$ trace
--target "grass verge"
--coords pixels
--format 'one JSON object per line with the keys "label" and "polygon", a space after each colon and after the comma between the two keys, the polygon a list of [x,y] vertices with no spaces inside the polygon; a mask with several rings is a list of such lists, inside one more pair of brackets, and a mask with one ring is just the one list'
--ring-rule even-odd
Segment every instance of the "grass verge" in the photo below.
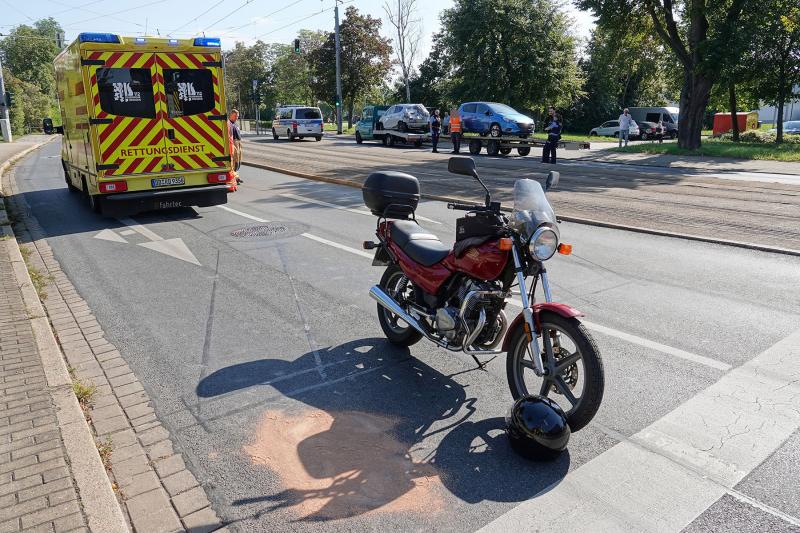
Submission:
{"label": "grass verge", "polygon": [[708,140],[704,142],[698,150],[691,150],[680,148],[676,143],[662,144],[646,144],[632,145],[622,148],[611,148],[612,151],[627,153],[665,154],[684,156],[699,156],[722,157],[755,160],[771,160],[789,162],[800,162],[800,144],[772,144],[738,143]]}
{"label": "grass verge", "polygon": [[[324,131],[329,132],[333,132],[337,131],[337,127],[335,123],[326,122],[324,125]],[[355,125],[348,128],[344,122],[342,130],[344,134],[355,134]]]}
{"label": "grass verge", "polygon": [[44,274],[30,263],[29,259],[32,253],[30,249],[24,246],[20,246],[20,251],[26,265],[30,277],[37,294],[42,301],[46,300],[47,296],[45,289],[48,283],[53,281],[55,279],[50,275]]}
{"label": "grass verge", "polygon": [[72,386],[73,392],[78,400],[81,407],[85,412],[92,403],[93,397],[96,391],[96,385],[86,385],[78,379],[73,377]]}
{"label": "grass verge", "polygon": [[111,462],[111,458],[113,451],[113,442],[109,436],[104,442],[96,442],[96,446],[102,462],[105,468],[110,471],[112,468]]}

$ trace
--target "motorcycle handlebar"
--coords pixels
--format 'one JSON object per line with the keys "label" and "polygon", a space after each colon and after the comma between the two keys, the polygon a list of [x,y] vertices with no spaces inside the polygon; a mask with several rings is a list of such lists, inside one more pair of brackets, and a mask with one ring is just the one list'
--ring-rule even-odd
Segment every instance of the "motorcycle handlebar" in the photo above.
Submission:
{"label": "motorcycle handlebar", "polygon": [[474,204],[464,204],[455,202],[451,202],[447,204],[447,209],[458,210],[471,211],[485,209],[485,206]]}

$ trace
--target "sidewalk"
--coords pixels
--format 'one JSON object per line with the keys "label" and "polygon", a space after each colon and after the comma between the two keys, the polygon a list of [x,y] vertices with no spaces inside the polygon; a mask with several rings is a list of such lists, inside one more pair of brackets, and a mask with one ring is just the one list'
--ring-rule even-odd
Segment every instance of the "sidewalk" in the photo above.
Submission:
{"label": "sidewalk", "polygon": [[16,138],[14,143],[0,142],[0,165],[17,154],[31,147],[53,138],[53,136],[34,134],[36,135],[28,135]]}

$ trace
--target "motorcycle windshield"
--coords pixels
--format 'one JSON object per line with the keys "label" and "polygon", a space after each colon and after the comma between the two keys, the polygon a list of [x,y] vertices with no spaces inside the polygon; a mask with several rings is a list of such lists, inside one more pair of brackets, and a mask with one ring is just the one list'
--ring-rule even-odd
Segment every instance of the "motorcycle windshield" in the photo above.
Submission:
{"label": "motorcycle windshield", "polygon": [[553,209],[546,197],[543,189],[538,181],[527,179],[521,179],[516,181],[514,188],[514,210],[512,214],[511,225],[526,240],[530,239],[537,228],[546,223],[556,226],[556,217]]}

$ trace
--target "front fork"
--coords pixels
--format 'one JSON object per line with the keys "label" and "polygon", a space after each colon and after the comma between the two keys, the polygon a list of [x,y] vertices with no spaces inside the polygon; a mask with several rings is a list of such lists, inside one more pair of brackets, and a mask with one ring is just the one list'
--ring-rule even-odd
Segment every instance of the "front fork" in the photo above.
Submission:
{"label": "front fork", "polygon": [[[543,376],[547,373],[544,364],[538,342],[538,334],[531,304],[528,294],[523,267],[516,246],[512,247],[515,270],[519,287],[524,321],[523,327],[528,339],[534,366],[534,371],[537,376]],[[538,274],[541,278],[542,284],[546,302],[552,301],[547,272],[543,270]]]}

